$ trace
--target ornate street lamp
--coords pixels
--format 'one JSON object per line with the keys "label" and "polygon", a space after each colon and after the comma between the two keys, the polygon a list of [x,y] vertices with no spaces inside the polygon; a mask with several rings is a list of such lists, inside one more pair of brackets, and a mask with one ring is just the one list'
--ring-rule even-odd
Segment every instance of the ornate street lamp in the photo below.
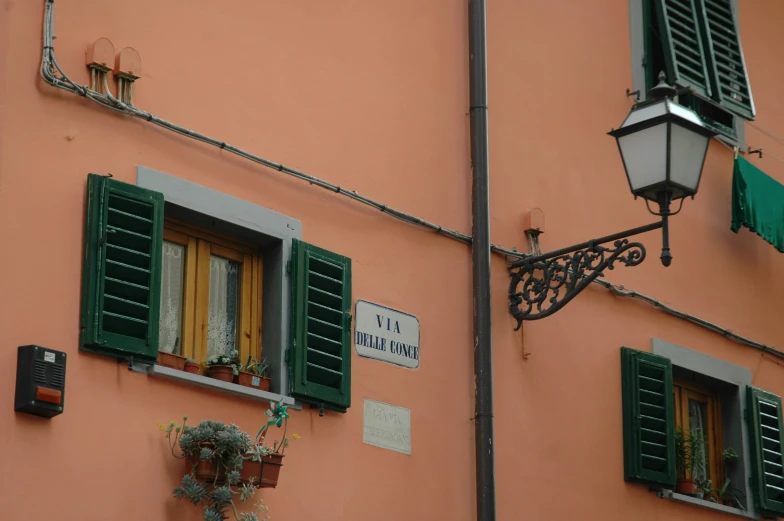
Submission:
{"label": "ornate street lamp", "polygon": [[[523,320],[536,320],[555,313],[598,277],[603,275],[603,269],[613,269],[615,261],[628,266],[636,266],[644,260],[646,251],[642,243],[628,241],[628,237],[661,228],[663,239],[661,261],[665,267],[670,265],[672,258],[669,247],[668,218],[681,210],[683,198],[696,195],[710,139],[715,133],[705,126],[695,112],[672,101],[677,91],[665,83],[665,75],[660,73],[659,83],[647,93],[651,101],[638,104],[633,108],[620,127],[608,133],[616,138],[632,195],[645,199],[649,212],[662,218],[657,222],[548,253],[524,258],[511,264],[510,311],[517,320],[519,328]],[[671,202],[681,200],[676,212],[670,212]],[[651,210],[649,201],[658,205],[658,211]],[[612,241],[612,247],[601,246]]]}

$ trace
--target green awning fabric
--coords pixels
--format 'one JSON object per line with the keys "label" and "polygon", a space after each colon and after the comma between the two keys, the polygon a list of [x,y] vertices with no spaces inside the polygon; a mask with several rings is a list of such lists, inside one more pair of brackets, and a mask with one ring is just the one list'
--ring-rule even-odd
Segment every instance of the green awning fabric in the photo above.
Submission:
{"label": "green awning fabric", "polygon": [[784,185],[772,178],[740,156],[735,159],[732,190],[732,221],[731,228],[733,232],[737,233],[741,226],[745,226],[771,244],[780,252],[784,253]]}

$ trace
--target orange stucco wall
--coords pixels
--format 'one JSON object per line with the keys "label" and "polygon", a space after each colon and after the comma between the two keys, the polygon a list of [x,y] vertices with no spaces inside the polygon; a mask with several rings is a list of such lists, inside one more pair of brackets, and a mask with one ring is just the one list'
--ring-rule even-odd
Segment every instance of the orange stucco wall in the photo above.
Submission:
{"label": "orange stucco wall", "polygon": [[[301,220],[304,240],[353,258],[353,299],[369,300],[416,315],[421,323],[421,366],[416,372],[353,356],[353,406],[346,415],[294,410],[290,429],[303,437],[289,451],[278,488],[261,492],[275,520],[469,520],[474,518],[473,372],[470,250],[464,245],[399,222],[369,208],[49,87],[39,78],[43,0],[0,1],[0,404],[0,509],[4,519],[197,520],[199,512],[170,496],[183,468],[170,456],[155,423],[188,415],[191,423],[207,418],[233,422],[254,433],[263,420],[262,404],[131,373],[110,359],[78,353],[78,329],[85,180],[88,172],[111,174],[132,183],[139,164],[233,195]],[[57,60],[75,81],[88,82],[83,50],[101,35],[140,51],[144,73],[133,92],[136,105],[160,116],[305,171],[441,225],[470,233],[466,3],[408,0],[394,2],[326,1],[74,1],[57,3],[55,26]],[[722,515],[657,499],[643,487],[623,482],[619,346],[649,350],[653,336],[751,369],[755,385],[784,395],[781,362],[644,305],[591,287],[558,314],[514,332],[506,301],[508,278],[502,258],[492,260],[497,519],[550,519],[579,515],[582,519],[705,520]],[[621,122],[633,103],[623,93],[631,84],[628,0],[562,1],[490,1],[488,13],[492,240],[499,245],[528,249],[520,226],[525,210],[542,207],[548,220],[542,248],[553,249],[651,221],[642,203],[630,197],[615,142],[604,133]],[[659,234],[645,236],[650,258],[640,267],[609,272],[608,279],[783,350],[779,303],[784,284],[782,256],[754,234],[729,232],[732,152],[713,142],[699,193],[670,224],[674,264],[666,270],[658,261]],[[784,107],[780,102],[783,4],[778,0],[741,1],[741,33],[760,126],[784,136]],[[32,343],[68,352],[66,413],[49,421],[12,412],[17,345]],[[413,450],[409,456],[362,444],[362,402],[366,397],[411,409]],[[781,145],[748,127],[748,143],[784,157]],[[753,161],[784,182],[783,165],[768,157]]]}

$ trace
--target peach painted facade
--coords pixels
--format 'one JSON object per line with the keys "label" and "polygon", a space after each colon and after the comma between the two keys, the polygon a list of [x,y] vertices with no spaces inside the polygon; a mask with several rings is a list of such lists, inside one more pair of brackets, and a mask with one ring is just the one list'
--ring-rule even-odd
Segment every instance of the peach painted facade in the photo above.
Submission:
{"label": "peach painted facade", "polygon": [[[40,77],[44,0],[1,0],[0,5],[0,338],[0,509],[4,519],[115,520],[196,520],[201,512],[171,495],[183,469],[169,454],[155,422],[181,418],[223,420],[254,432],[261,425],[266,404],[133,372],[110,358],[83,353],[78,349],[86,177],[92,171],[135,185],[139,165],[251,202],[302,222],[302,240],[353,259],[353,300],[367,300],[415,315],[421,324],[421,364],[415,371],[353,355],[351,407],[346,414],[292,409],[290,430],[302,436],[289,450],[278,488],[261,490],[273,520],[475,520],[471,251],[466,245],[398,221],[374,209],[49,86]],[[437,224],[471,234],[466,3],[442,0],[181,2],[58,0],[54,20],[57,62],[76,82],[89,82],[84,50],[100,36],[140,52],[143,74],[134,87],[134,105],[163,118],[321,178]],[[750,369],[754,385],[784,396],[783,361],[635,301],[592,286],[551,318],[525,324],[519,333],[507,309],[508,275],[503,257],[493,256],[492,273],[497,511],[499,520],[610,519],[705,521],[728,515],[656,498],[646,487],[623,482],[620,346],[650,351],[653,337]],[[605,132],[619,125],[633,104],[623,93],[632,83],[629,0],[489,1],[487,23],[490,107],[491,242],[527,252],[522,223],[524,211],[540,207],[546,216],[545,252],[652,221],[641,201],[631,198],[615,142]],[[784,257],[752,232],[730,233],[732,152],[714,140],[710,147],[699,193],[671,223],[672,266],[666,269],[658,262],[659,233],[642,236],[650,256],[640,267],[610,271],[607,279],[765,344],[784,349],[780,304],[784,283]],[[740,1],[740,30],[760,127],[784,136],[784,106],[781,102],[784,4],[777,0]],[[50,420],[13,413],[17,345],[36,344],[68,353],[65,413]],[[411,456],[363,444],[363,402],[367,398],[411,409]],[[747,125],[747,143],[784,158],[780,144]],[[751,160],[782,182],[784,165],[769,157]]]}

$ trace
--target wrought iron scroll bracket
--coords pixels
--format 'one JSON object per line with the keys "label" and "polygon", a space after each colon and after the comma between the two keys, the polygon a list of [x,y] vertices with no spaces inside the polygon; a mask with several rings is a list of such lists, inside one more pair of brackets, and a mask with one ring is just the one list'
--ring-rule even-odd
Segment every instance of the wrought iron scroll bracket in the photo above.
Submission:
{"label": "wrought iron scroll bracket", "polygon": [[[550,316],[562,308],[594,280],[604,275],[604,271],[614,269],[615,264],[619,263],[629,267],[638,265],[644,261],[646,254],[645,246],[639,242],[629,242],[628,237],[663,227],[663,221],[655,223],[552,252],[536,256],[531,256],[515,262],[509,266],[511,278],[509,290],[509,311],[518,322],[515,330],[519,330],[524,320],[536,320]],[[604,246],[610,242],[612,246]]]}

